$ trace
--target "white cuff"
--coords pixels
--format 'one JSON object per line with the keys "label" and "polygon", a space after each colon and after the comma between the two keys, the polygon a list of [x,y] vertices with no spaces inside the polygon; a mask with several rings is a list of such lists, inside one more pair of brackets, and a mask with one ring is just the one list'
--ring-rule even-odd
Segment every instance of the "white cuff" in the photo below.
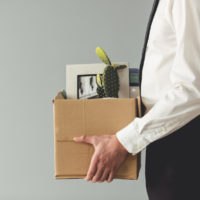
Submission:
{"label": "white cuff", "polygon": [[135,155],[145,148],[150,142],[144,138],[142,134],[140,134],[139,129],[139,120],[141,119],[136,117],[135,119],[122,129],[116,132],[116,137],[117,137],[119,141],[127,151],[133,155]]}

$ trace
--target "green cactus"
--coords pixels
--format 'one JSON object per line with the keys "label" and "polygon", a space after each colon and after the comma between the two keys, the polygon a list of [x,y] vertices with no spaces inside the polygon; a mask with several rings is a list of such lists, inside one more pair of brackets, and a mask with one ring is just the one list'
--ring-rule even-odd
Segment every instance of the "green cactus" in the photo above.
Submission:
{"label": "green cactus", "polygon": [[112,66],[118,70],[119,69],[123,69],[127,67],[126,65],[113,65],[115,66]]}
{"label": "green cactus", "polygon": [[124,65],[115,65],[115,64],[110,62],[110,60],[105,52],[101,47],[97,47],[96,49],[96,53],[101,60],[106,64],[106,67],[104,69],[103,76],[102,80],[99,74],[97,76],[97,92],[100,98],[103,97],[113,97],[118,98],[119,86],[120,88],[119,79],[118,72],[116,72],[120,69],[123,69],[128,66]]}
{"label": "green cactus", "polygon": [[97,90],[98,98],[104,98],[105,96],[104,88],[102,87],[97,87]]}
{"label": "green cactus", "polygon": [[96,93],[97,91],[98,97],[98,98],[102,98],[105,97],[104,87],[103,87],[102,83],[102,79],[100,74],[97,74],[96,78],[97,86]]}
{"label": "green cactus", "polygon": [[110,59],[108,57],[106,53],[102,48],[98,46],[96,49],[96,53],[98,56],[105,64],[110,65],[111,65]]}
{"label": "green cactus", "polygon": [[116,68],[113,67],[109,65],[104,68],[103,79],[103,84],[105,91],[106,98],[107,97],[114,97],[118,98],[119,84],[119,79],[118,74]]}
{"label": "green cactus", "polygon": [[65,89],[63,89],[62,88],[61,93],[65,100],[66,98],[67,100],[67,95]]}

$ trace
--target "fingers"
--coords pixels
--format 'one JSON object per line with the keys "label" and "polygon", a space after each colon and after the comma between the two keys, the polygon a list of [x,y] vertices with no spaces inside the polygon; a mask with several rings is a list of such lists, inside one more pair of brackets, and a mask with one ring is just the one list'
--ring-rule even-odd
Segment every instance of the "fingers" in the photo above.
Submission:
{"label": "fingers", "polygon": [[101,179],[100,177],[100,182],[102,182],[106,180],[107,180],[107,179],[109,176],[109,170],[107,169],[105,169],[102,174]]}
{"label": "fingers", "polygon": [[[96,181],[99,182],[107,181],[108,183],[113,182],[111,181],[115,178],[114,177],[115,172],[113,171],[105,170],[102,174],[101,178],[99,180],[95,179],[94,180],[95,181],[93,181],[93,179],[92,180],[93,182],[96,182]],[[97,177],[99,177],[98,175]]]}
{"label": "fingers", "polygon": [[114,171],[111,171],[107,180],[107,182],[111,182],[113,180],[114,176]]}
{"label": "fingers", "polygon": [[103,169],[97,169],[95,176],[92,178],[92,182],[96,182],[96,181],[100,180],[101,175],[102,177]]}
{"label": "fingers", "polygon": [[90,136],[82,135],[84,136],[77,137],[73,137],[73,140],[76,142],[83,142],[91,144],[95,144],[96,139],[95,141],[96,137],[94,136]]}
{"label": "fingers", "polygon": [[114,172],[113,170],[111,171],[108,169],[103,168],[100,164],[98,167],[98,156],[95,154],[94,154],[91,160],[91,161],[88,171],[87,176],[85,178],[86,182],[87,181],[91,180],[93,183],[98,182],[102,182],[107,180],[107,182],[111,182],[113,180],[114,176]]}
{"label": "fingers", "polygon": [[88,171],[88,172],[85,179],[87,181],[91,180],[95,174],[97,170],[97,158],[96,154],[93,154],[92,158],[91,159],[90,165]]}

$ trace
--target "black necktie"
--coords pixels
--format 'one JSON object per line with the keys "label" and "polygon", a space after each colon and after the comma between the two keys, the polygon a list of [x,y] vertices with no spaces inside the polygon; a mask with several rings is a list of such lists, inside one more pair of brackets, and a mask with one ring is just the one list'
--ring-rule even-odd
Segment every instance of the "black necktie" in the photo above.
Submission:
{"label": "black necktie", "polygon": [[[144,44],[142,52],[142,55],[140,63],[139,72],[139,81],[140,97],[141,101],[142,101],[141,94],[141,87],[142,75],[142,71],[144,63],[146,50],[148,40],[151,26],[156,10],[158,6],[159,0],[154,0],[153,6],[151,12],[147,26],[145,37]],[[141,102],[142,104],[142,116],[143,116],[145,111],[145,107],[143,103]]]}

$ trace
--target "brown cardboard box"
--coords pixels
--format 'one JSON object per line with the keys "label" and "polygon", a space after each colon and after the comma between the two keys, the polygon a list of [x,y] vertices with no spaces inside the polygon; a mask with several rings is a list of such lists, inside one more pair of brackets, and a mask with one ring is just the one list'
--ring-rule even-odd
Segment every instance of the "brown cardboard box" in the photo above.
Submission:
{"label": "brown cardboard box", "polygon": [[[138,98],[120,98],[98,99],[64,99],[60,91],[53,101],[54,125],[54,138],[55,178],[83,178],[86,176],[94,149],[92,145],[85,143],[80,143],[74,142],[72,138],[75,136],[88,135],[94,135],[115,134],[116,132],[124,127],[134,119],[138,114]],[[115,178],[122,179],[137,179],[140,167],[140,154],[133,156],[130,153],[129,155],[117,172]]]}

